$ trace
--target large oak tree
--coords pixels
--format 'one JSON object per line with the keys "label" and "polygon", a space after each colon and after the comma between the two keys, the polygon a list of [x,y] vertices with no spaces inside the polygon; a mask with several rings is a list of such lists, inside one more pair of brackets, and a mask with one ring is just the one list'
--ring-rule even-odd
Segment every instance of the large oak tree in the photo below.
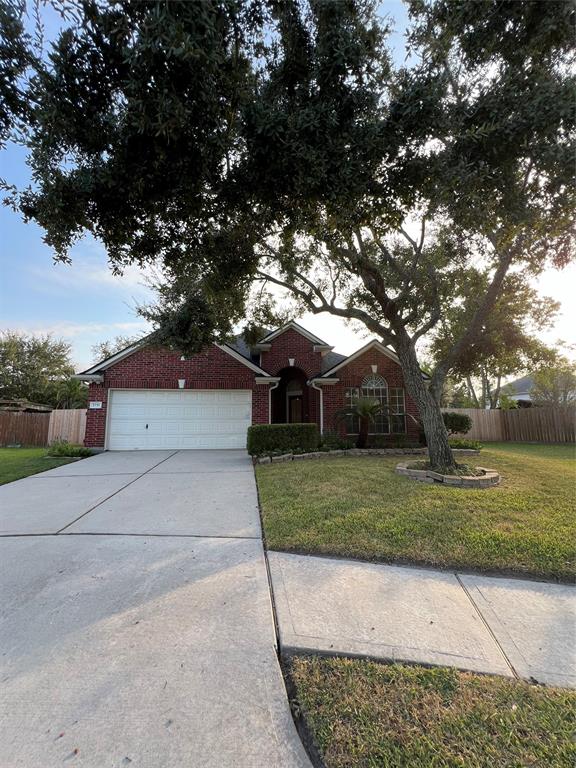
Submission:
{"label": "large oak tree", "polygon": [[[158,305],[147,313],[157,324],[157,340],[191,351],[224,336],[254,308],[256,321],[271,310],[262,291],[253,302],[255,285],[281,287],[305,310],[356,320],[398,352],[409,391],[419,407],[434,467],[454,465],[439,407],[444,380],[463,352],[480,339],[510,269],[537,274],[551,261],[561,267],[571,257],[574,190],[573,9],[564,0],[481,0],[475,3],[410,1],[412,64],[394,66],[386,48],[386,30],[370,0],[211,0],[188,2],[76,0],[76,12],[30,82],[30,158],[36,186],[14,199],[25,215],[38,221],[59,258],[65,259],[73,241],[88,230],[104,242],[114,267],[160,259],[165,277]],[[483,290],[468,296],[469,321],[435,365],[429,387],[422,381],[416,343],[437,326],[453,303],[457,288],[480,264],[489,277]]]}

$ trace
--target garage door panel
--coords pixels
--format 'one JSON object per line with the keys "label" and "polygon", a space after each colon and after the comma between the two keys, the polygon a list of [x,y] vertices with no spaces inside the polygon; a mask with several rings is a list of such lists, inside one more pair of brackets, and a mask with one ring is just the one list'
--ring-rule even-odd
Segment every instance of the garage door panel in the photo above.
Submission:
{"label": "garage door panel", "polygon": [[108,448],[115,450],[146,449],[245,448],[247,427],[251,424],[251,390],[187,390],[183,391],[111,390],[109,407]]}

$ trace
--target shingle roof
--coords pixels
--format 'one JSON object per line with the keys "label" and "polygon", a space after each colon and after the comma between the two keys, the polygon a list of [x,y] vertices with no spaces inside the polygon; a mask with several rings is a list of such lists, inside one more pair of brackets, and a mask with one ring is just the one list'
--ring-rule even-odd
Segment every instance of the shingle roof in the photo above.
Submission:
{"label": "shingle roof", "polygon": [[247,358],[247,359],[251,359],[251,354],[250,345],[247,344],[242,335],[238,335],[232,339],[228,342],[229,346],[236,350],[240,354]]}
{"label": "shingle roof", "polygon": [[321,369],[320,373],[324,373],[332,368],[341,362],[346,359],[347,356],[333,351],[330,351],[325,354],[322,359],[321,365]]}
{"label": "shingle roof", "polygon": [[531,391],[534,386],[534,379],[532,375],[527,375],[511,382],[505,385],[506,389],[513,394],[528,393]]}

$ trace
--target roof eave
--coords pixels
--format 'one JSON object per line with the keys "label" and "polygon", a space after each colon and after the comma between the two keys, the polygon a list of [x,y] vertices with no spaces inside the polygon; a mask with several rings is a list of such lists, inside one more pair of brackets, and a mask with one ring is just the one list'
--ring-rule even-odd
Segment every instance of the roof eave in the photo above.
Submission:
{"label": "roof eave", "polygon": [[95,374],[82,373],[78,374],[75,374],[71,376],[72,379],[92,383],[99,383],[103,382],[104,378],[104,374]]}

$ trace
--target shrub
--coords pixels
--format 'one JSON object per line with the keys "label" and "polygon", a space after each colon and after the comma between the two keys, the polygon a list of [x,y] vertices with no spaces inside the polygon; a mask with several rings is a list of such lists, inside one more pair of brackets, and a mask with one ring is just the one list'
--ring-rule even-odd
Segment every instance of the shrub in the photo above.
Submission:
{"label": "shrub", "polygon": [[320,446],[320,450],[328,451],[331,450],[346,450],[354,447],[354,441],[348,438],[340,436],[341,435],[330,433],[322,435]]}
{"label": "shrub", "polygon": [[472,419],[467,415],[454,412],[443,412],[443,420],[449,435],[458,434],[464,434],[472,428]]}
{"label": "shrub", "polygon": [[464,438],[462,439],[455,438],[450,440],[450,446],[455,449],[464,449],[481,450],[484,446],[478,441]]}
{"label": "shrub", "polygon": [[64,440],[56,440],[48,449],[47,456],[56,457],[85,458],[92,455],[92,449],[79,445],[71,444]]}
{"label": "shrub", "polygon": [[367,447],[376,449],[381,448],[396,448],[400,449],[407,448],[416,448],[421,447],[421,444],[414,440],[410,440],[406,434],[393,434],[389,435],[379,434],[375,435],[369,435],[368,438]]}
{"label": "shrub", "polygon": [[258,455],[296,451],[306,452],[318,450],[320,439],[317,424],[303,423],[295,424],[252,425],[248,429],[247,451],[252,455]]}

